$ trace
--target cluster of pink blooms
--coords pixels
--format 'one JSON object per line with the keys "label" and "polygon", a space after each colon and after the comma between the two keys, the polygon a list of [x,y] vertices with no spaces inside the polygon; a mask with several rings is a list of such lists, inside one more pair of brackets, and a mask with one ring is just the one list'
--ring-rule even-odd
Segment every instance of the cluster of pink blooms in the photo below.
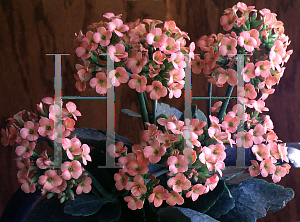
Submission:
{"label": "cluster of pink blooms", "polygon": [[[76,193],[78,194],[91,192],[91,180],[83,170],[81,163],[86,165],[87,161],[91,161],[89,145],[81,144],[80,140],[75,137],[71,138],[67,138],[74,129],[75,121],[82,114],[76,108],[75,104],[71,102],[66,103],[66,108],[62,108],[58,105],[54,104],[54,100],[46,96],[38,106],[36,112],[21,111],[8,120],[9,122],[6,129],[1,129],[2,136],[1,141],[4,146],[10,145],[11,146],[16,145],[15,151],[17,155],[17,166],[19,170],[17,174],[18,181],[22,184],[21,187],[24,192],[28,193],[32,193],[36,191],[36,185],[42,189],[42,194],[46,194],[50,197],[57,193],[61,203],[67,199],[74,199],[74,193],[71,188],[76,187]],[[54,146],[54,143],[62,143],[62,164],[60,168],[54,168],[54,156],[50,154],[45,149],[40,155],[36,148],[37,143],[46,141]]]}
{"label": "cluster of pink blooms", "polygon": [[[237,63],[236,54],[245,54],[245,67],[242,71],[243,78],[245,82],[244,89],[238,89],[239,94],[237,99],[245,106],[239,105],[234,106],[233,110],[224,117],[224,121],[219,124],[217,117],[209,117],[214,127],[209,129],[209,135],[213,138],[221,140],[231,134],[235,133],[239,124],[245,124],[245,132],[240,132],[236,134],[236,143],[238,147],[250,148],[257,159],[251,161],[252,165],[249,169],[251,175],[254,176],[260,174],[264,177],[271,175],[274,182],[279,182],[282,177],[289,173],[290,166],[286,163],[280,166],[276,163],[278,159],[288,162],[287,153],[287,147],[283,144],[279,144],[280,141],[273,129],[273,123],[268,115],[257,116],[264,111],[268,111],[264,101],[276,90],[271,87],[279,82],[285,69],[283,66],[288,60],[293,51],[292,50],[286,51],[289,44],[290,44],[289,37],[284,34],[283,22],[276,20],[276,14],[271,13],[269,9],[263,9],[259,11],[260,19],[257,19],[258,14],[254,6],[249,6],[240,2],[232,8],[226,9],[220,21],[225,31],[232,31],[228,34],[222,34],[206,36],[201,37],[197,43],[201,51],[200,56],[196,56],[192,64],[192,69],[195,74],[199,74],[202,72],[208,77],[208,81],[220,87],[227,82],[231,86],[237,85]],[[223,102],[217,102],[211,109],[212,112],[219,111]],[[244,106],[255,111],[251,116],[245,112]]]}
{"label": "cluster of pink blooms", "polygon": [[[120,18],[122,16],[111,13],[107,13],[103,16],[110,21],[95,23],[91,26],[91,30],[84,35],[80,32],[75,41],[75,49],[76,55],[84,61],[84,65],[76,64],[77,74],[74,75],[76,80],[76,88],[80,91],[85,91],[87,82],[91,87],[96,89],[97,94],[105,94],[108,88],[113,86],[117,87],[122,83],[128,83],[129,87],[139,92],[149,92],[151,99],[156,100],[167,95],[169,90],[169,98],[173,97],[178,98],[181,96],[181,90],[184,86],[185,53],[192,57],[196,45],[192,42],[189,47],[186,47],[186,39],[189,39],[187,33],[180,30],[176,25],[174,21],[165,22],[162,28],[156,27],[156,24],[164,23],[158,20],[143,19],[150,27],[148,32],[145,25],[139,19],[126,25]],[[107,55],[111,58],[114,63],[114,69],[107,73]]]}
{"label": "cluster of pink blooms", "polygon": [[[117,143],[108,147],[108,151],[112,157],[117,157],[119,166],[123,167],[114,176],[116,183],[116,187],[119,191],[125,189],[131,192],[131,195],[124,198],[128,203],[128,207],[133,210],[141,209],[145,200],[148,199],[155,207],[159,207],[165,199],[170,206],[181,205],[184,203],[183,193],[186,198],[192,198],[193,202],[197,200],[199,196],[213,190],[217,185],[220,177],[214,172],[212,177],[208,172],[213,170],[217,171],[222,175],[221,169],[225,168],[224,159],[226,158],[225,147],[222,141],[215,141],[215,143],[208,146],[202,146],[198,138],[204,134],[206,122],[195,119],[183,121],[177,120],[175,116],[171,115],[166,119],[162,118],[158,119],[158,123],[166,128],[164,134],[155,124],[149,124],[147,130],[144,131],[142,136],[147,145],[145,147],[136,144],[132,146],[132,152],[128,153],[122,142]],[[150,174],[148,166],[151,163],[156,164],[160,164],[166,167],[167,176],[170,177],[167,182],[169,190],[164,188],[154,174]],[[192,186],[192,182],[197,183]]]}

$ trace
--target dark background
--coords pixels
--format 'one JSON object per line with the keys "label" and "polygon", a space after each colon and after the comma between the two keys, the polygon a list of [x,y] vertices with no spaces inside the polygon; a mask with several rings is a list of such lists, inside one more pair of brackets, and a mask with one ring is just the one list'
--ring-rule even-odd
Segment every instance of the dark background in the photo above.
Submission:
{"label": "dark background", "polygon": [[[134,21],[138,18],[155,18],[163,21],[174,20],[180,29],[189,33],[191,40],[195,42],[203,35],[214,33],[224,32],[219,22],[224,9],[231,7],[239,1],[235,0],[139,0],[135,1],[123,0],[88,0],[84,1],[74,0],[31,1],[27,0],[0,0],[0,84],[0,128],[5,127],[5,120],[21,110],[33,110],[43,97],[54,95],[54,56],[46,56],[46,53],[70,53],[71,55],[62,57],[63,91],[63,96],[98,95],[93,91],[87,91],[80,94],[75,88],[75,81],[72,74],[76,73],[75,64],[79,62],[73,51],[74,32],[78,33],[80,29],[85,33],[89,24],[103,20],[102,15],[107,12],[122,14],[123,21],[127,22]],[[286,66],[286,71],[278,86],[274,86],[276,92],[266,100],[266,105],[270,110],[269,114],[274,123],[275,131],[280,139],[285,142],[300,142],[299,136],[300,132],[298,114],[298,108],[300,104],[300,80],[297,71],[299,67],[299,46],[300,0],[264,0],[250,1],[245,1],[248,6],[255,6],[258,10],[266,8],[277,14],[277,19],[283,21],[285,28],[285,33],[290,37],[291,43],[288,49],[293,49],[294,52]],[[135,143],[139,143],[142,128],[141,121],[136,118],[127,116],[119,111],[124,108],[139,112],[135,91],[124,84],[116,89],[116,133],[126,137]],[[17,180],[17,170],[14,159],[16,155],[13,148],[0,146],[0,166],[1,170],[0,179],[0,216],[8,201],[20,185]],[[279,184],[283,186],[292,188],[295,192],[295,198],[287,204],[285,208],[278,212],[270,213],[264,218],[257,221],[295,221],[300,220],[300,215],[297,211],[300,207],[299,169],[294,168]],[[105,130],[106,124],[106,100],[76,100],[75,102],[82,115],[76,124],[77,127],[91,127]],[[206,96],[208,81],[201,75],[193,75],[193,96]],[[183,96],[179,99],[162,98],[159,102],[164,102],[183,111],[184,105]],[[226,89],[219,89],[213,88],[213,96],[223,96]],[[206,112],[206,101],[195,101],[199,108]],[[270,176],[266,180],[271,181]]]}

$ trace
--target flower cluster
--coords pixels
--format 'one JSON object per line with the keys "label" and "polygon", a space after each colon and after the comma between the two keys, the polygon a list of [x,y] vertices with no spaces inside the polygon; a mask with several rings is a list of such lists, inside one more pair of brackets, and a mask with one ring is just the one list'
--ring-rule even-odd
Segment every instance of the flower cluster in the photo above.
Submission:
{"label": "flower cluster", "polygon": [[[209,138],[205,120],[200,123],[198,119],[186,120],[185,122],[178,120],[172,115],[167,118],[159,118],[157,122],[163,128],[160,131],[155,124],[149,124],[148,129],[144,131],[142,136],[147,145],[144,147],[137,144],[132,146],[132,152],[127,153],[128,150],[121,141],[108,147],[108,151],[112,157],[117,157],[119,166],[123,167],[115,175],[116,187],[119,191],[124,189],[131,191],[131,195],[124,198],[131,210],[141,209],[145,200],[148,199],[155,207],[159,207],[164,200],[171,206],[184,204],[184,197],[191,198],[194,202],[199,196],[212,190],[216,187],[219,180],[219,176],[211,171],[217,171],[222,175],[221,169],[225,168],[224,159],[226,158],[225,147],[222,141],[215,140],[208,146],[203,146]],[[157,178],[160,174],[153,174],[149,173],[149,164],[160,164],[163,168],[163,173],[167,173],[167,177],[171,177],[167,180],[167,190],[160,184]],[[212,172],[213,176],[208,173]]]}
{"label": "flower cluster", "polygon": [[[199,74],[202,72],[207,76],[210,83],[215,84],[220,87],[227,82],[231,86],[237,85],[237,54],[244,54],[244,68],[241,73],[243,77],[245,84],[243,88],[238,88],[238,99],[241,104],[236,105],[233,110],[226,115],[223,122],[217,127],[218,119],[210,116],[212,125],[216,125],[218,130],[213,129],[209,131],[211,137],[216,134],[221,138],[226,137],[226,133],[235,133],[238,125],[242,125],[245,131],[236,133],[236,141],[238,147],[250,148],[257,159],[252,161],[252,165],[249,169],[251,175],[254,176],[260,174],[265,177],[271,174],[274,182],[278,182],[289,170],[290,166],[287,164],[280,166],[276,163],[278,159],[288,162],[287,153],[287,147],[283,144],[278,144],[279,140],[276,134],[273,130],[273,123],[268,115],[257,116],[264,111],[268,111],[264,101],[276,90],[271,87],[279,83],[285,69],[283,66],[288,60],[293,51],[292,50],[286,51],[289,44],[290,44],[289,37],[284,34],[283,22],[276,20],[276,14],[272,13],[269,9],[263,9],[259,11],[259,19],[257,11],[254,6],[249,6],[240,2],[232,8],[226,9],[220,21],[225,31],[230,31],[230,34],[223,34],[204,36],[198,40],[197,45],[201,51],[200,55],[196,56],[192,64],[192,69],[195,74]],[[223,102],[217,102],[211,109],[211,111],[219,111]],[[244,112],[248,108],[255,110],[251,115]]]}
{"label": "flower cluster", "polygon": [[[21,111],[8,119],[9,123],[6,129],[1,129],[2,136],[1,141],[4,146],[17,144],[15,151],[18,156],[17,161],[17,166],[19,170],[17,174],[18,181],[22,184],[21,187],[24,192],[28,193],[32,193],[36,191],[36,186],[40,186],[43,194],[48,193],[48,197],[52,197],[56,192],[62,202],[69,198],[74,199],[74,193],[71,188],[76,187],[76,193],[80,194],[83,192],[88,193],[91,189],[91,178],[87,177],[80,163],[87,165],[87,161],[91,161],[89,154],[90,150],[89,146],[85,144],[81,144],[80,140],[75,137],[71,139],[67,138],[74,129],[75,121],[81,114],[76,108],[75,104],[71,102],[66,103],[66,108],[62,108],[54,102],[52,98],[46,96],[38,106],[36,112]],[[54,163],[54,156],[50,154],[45,150],[39,155],[36,145],[41,142],[47,142],[53,149],[57,143],[62,143],[62,164],[60,168],[55,168]]]}
{"label": "flower cluster", "polygon": [[[108,88],[113,86],[117,87],[122,83],[128,83],[129,87],[139,92],[149,92],[151,99],[156,100],[167,95],[169,89],[169,98],[175,97],[179,99],[184,83],[185,53],[192,57],[196,45],[192,42],[189,47],[186,47],[186,39],[189,39],[187,33],[180,30],[176,25],[174,21],[165,22],[161,29],[155,26],[163,22],[156,20],[144,19],[143,21],[149,24],[149,31],[146,30],[146,26],[139,19],[134,22],[125,25],[121,19],[121,15],[115,15],[112,13],[107,13],[103,16],[110,21],[95,23],[89,27],[92,29],[84,35],[80,32],[75,41],[75,49],[76,55],[84,61],[84,65],[76,64],[77,74],[74,75],[76,80],[76,88],[80,91],[86,90],[86,82],[100,94],[105,94]],[[114,63],[114,68],[107,73],[108,62],[107,57],[108,55]],[[150,83],[148,79],[152,79]]]}

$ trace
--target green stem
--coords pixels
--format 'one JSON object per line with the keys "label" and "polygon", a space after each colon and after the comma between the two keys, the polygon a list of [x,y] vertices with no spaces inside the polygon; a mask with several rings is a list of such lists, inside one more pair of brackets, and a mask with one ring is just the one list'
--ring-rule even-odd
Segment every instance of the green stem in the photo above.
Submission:
{"label": "green stem", "polygon": [[226,92],[225,97],[229,97],[227,99],[223,100],[223,102],[220,110],[218,114],[219,123],[221,123],[223,120],[223,116],[224,118],[225,114],[230,98],[231,95],[233,90],[234,86],[228,85],[227,91]]}
{"label": "green stem", "polygon": [[151,113],[152,120],[152,124],[155,124],[156,115],[157,105],[157,100],[153,100],[152,115]]}
{"label": "green stem", "polygon": [[86,170],[84,171],[87,172],[89,176],[92,180],[92,184],[103,197],[110,201],[113,201],[114,200],[111,194],[105,190],[99,182],[94,177],[91,173]]}
{"label": "green stem", "polygon": [[147,112],[150,113],[150,111],[147,99],[145,92],[143,92],[143,95],[146,106]]}
{"label": "green stem", "polygon": [[138,102],[139,100],[140,110],[141,114],[144,128],[145,130],[145,122],[148,122],[149,124],[149,121],[146,107],[144,98],[142,93],[137,92]]}
{"label": "green stem", "polygon": [[[207,114],[208,126],[209,128],[211,124],[209,116],[211,115],[211,110],[210,112],[211,104],[212,88],[212,83],[209,83],[208,90],[208,96],[209,98],[207,108]],[[212,73],[211,72],[210,76],[214,75]]]}

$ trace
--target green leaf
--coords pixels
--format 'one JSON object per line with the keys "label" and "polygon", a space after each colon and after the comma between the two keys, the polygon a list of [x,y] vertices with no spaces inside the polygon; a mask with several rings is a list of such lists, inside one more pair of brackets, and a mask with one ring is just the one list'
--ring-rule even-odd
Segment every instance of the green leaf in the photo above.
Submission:
{"label": "green leaf", "polygon": [[101,208],[97,214],[97,218],[99,222],[112,222],[118,220],[120,217],[122,212],[121,207],[117,202],[111,203],[113,202],[109,202],[105,204],[101,207]]}
{"label": "green leaf", "polygon": [[75,195],[75,200],[70,200],[66,201],[65,205],[64,210],[65,213],[70,214],[74,216],[89,216],[94,214],[99,211],[99,210],[102,206],[104,204],[108,202],[107,200],[101,197],[92,195],[93,194],[86,194],[84,193],[80,195]]}
{"label": "green leaf", "polygon": [[137,117],[141,118],[141,115],[131,110],[127,109],[123,109],[120,111],[130,116]]}
{"label": "green leaf", "polygon": [[208,215],[214,218],[218,218],[222,215],[224,215],[234,208],[235,204],[235,200],[233,196],[231,194],[229,190],[225,184],[225,188],[222,194],[216,202],[206,213]]}
{"label": "green leaf", "polygon": [[191,222],[191,219],[187,216],[180,212],[177,208],[173,207],[163,207],[165,208],[160,208],[157,213],[158,213],[161,222]]}
{"label": "green leaf", "polygon": [[192,201],[192,199],[191,198],[187,198],[185,199],[185,203],[181,206],[188,208],[190,208],[199,212],[204,213],[208,211],[216,202],[223,192],[225,188],[225,184],[223,180],[219,180],[218,184],[214,190],[209,192],[206,194],[200,195],[196,201]]}
{"label": "green leaf", "polygon": [[282,208],[294,197],[294,193],[292,189],[280,186],[273,183],[269,183],[264,180],[258,179],[249,179],[238,186],[230,189],[231,194],[235,199],[235,207],[231,210],[227,214],[220,217],[221,222],[241,222],[239,221],[248,222],[255,222],[259,218],[266,216],[267,211],[274,212]]}
{"label": "green leaf", "polygon": [[204,214],[188,208],[174,207],[167,207],[159,209],[158,213],[160,217],[160,221],[163,222],[218,222],[218,221],[205,214]]}

